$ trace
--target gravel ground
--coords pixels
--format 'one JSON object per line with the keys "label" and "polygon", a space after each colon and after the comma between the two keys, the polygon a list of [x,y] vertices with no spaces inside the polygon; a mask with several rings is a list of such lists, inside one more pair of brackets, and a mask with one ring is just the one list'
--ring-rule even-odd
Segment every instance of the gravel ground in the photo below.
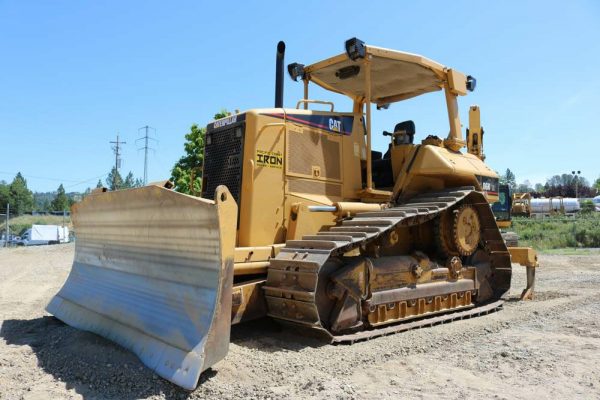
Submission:
{"label": "gravel ground", "polygon": [[516,299],[524,285],[524,269],[516,265],[511,294],[502,311],[490,315],[394,335],[352,345],[329,346],[314,339],[298,336],[289,328],[282,328],[267,320],[233,327],[229,356],[202,376],[200,386],[193,392],[184,391],[155,375],[141,364],[133,354],[95,335],[73,329],[45,313],[45,305],[66,279],[73,255],[73,244],[32,248],[0,249],[0,399],[68,399],[72,398],[113,399],[260,398],[486,398],[515,399],[600,398],[600,252],[584,255],[541,255],[542,268],[538,271],[537,296],[533,302],[521,302]]}

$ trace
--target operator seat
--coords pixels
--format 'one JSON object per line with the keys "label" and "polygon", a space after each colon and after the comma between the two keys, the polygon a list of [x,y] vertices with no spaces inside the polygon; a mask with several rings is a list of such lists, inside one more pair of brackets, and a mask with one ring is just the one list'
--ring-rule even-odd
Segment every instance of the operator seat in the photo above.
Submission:
{"label": "operator seat", "polygon": [[415,132],[415,123],[411,120],[398,123],[395,127],[393,133],[388,132],[384,131],[383,136],[391,136],[395,145],[408,144],[413,144]]}
{"label": "operator seat", "polygon": [[[379,152],[372,151],[372,172],[373,182],[376,188],[383,189],[388,189],[394,186],[394,179],[391,161],[391,148],[392,144],[390,144],[386,153],[381,158],[381,153]],[[394,144],[394,146],[408,144],[412,144],[413,142],[415,131],[415,125],[413,121],[409,120],[396,124],[393,134],[385,131],[383,132],[384,136],[391,136]]]}
{"label": "operator seat", "polygon": [[[413,144],[415,132],[415,124],[412,120],[408,120],[396,124],[393,134],[384,130],[383,135],[386,136],[391,136],[393,141],[394,145]],[[391,158],[391,144],[390,144],[387,151],[383,157],[384,158]]]}

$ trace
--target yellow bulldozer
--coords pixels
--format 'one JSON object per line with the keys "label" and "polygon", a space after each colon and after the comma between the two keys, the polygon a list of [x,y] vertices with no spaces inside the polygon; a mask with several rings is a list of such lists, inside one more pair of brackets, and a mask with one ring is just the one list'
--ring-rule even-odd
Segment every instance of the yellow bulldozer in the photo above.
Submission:
{"label": "yellow bulldozer", "polygon": [[[355,38],[346,41],[344,53],[310,65],[294,63],[287,66],[291,78],[304,84],[304,96],[294,108],[283,108],[284,42],[277,47],[275,108],[249,110],[212,122],[207,126],[200,198],[173,191],[169,182],[120,191],[98,190],[71,208],[77,237],[74,264],[65,284],[46,309],[67,324],[105,336],[130,350],[159,375],[184,388],[195,389],[201,373],[227,355],[232,324],[267,316],[301,331],[314,331],[331,342],[350,343],[386,334],[492,312],[500,308],[511,281],[511,258],[489,205],[498,200],[498,175],[483,162],[478,106],[471,109],[468,144],[462,133],[457,99],[475,89],[476,79],[422,56],[368,45]],[[385,153],[372,150],[372,107],[387,108],[390,104],[442,90],[449,123],[448,137],[429,135],[417,141],[414,121],[398,122],[393,129],[382,133],[390,139]],[[336,111],[333,103],[309,99],[310,84],[347,96],[353,103],[352,110]]]}

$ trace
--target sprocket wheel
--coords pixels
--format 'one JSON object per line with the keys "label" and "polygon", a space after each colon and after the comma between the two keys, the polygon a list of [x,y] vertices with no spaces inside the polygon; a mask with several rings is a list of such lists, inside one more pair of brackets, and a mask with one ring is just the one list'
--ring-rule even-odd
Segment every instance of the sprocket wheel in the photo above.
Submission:
{"label": "sprocket wheel", "polygon": [[454,242],[452,233],[453,231],[453,215],[451,210],[447,210],[442,212],[435,222],[435,236],[436,242],[439,252],[446,257],[450,257],[459,255]]}
{"label": "sprocket wheel", "polygon": [[472,254],[477,250],[481,236],[481,224],[477,210],[471,205],[466,204],[454,211],[454,220],[452,226],[452,233],[454,246],[461,256],[468,256]]}

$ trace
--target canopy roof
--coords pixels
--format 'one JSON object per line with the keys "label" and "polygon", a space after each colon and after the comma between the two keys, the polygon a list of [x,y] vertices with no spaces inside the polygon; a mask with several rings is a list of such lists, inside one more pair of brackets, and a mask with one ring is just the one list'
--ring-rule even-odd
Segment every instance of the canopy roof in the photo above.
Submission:
{"label": "canopy roof", "polygon": [[[344,53],[308,66],[304,70],[309,80],[326,89],[346,95],[353,98],[364,98],[366,89],[366,69],[365,61],[369,59],[371,74],[371,102],[381,105],[406,99],[430,92],[441,90],[446,79],[447,68],[439,63],[419,55],[366,45],[366,58],[353,61]],[[340,71],[344,69],[352,75],[344,79],[340,78]],[[356,75],[356,67],[360,68]]]}

